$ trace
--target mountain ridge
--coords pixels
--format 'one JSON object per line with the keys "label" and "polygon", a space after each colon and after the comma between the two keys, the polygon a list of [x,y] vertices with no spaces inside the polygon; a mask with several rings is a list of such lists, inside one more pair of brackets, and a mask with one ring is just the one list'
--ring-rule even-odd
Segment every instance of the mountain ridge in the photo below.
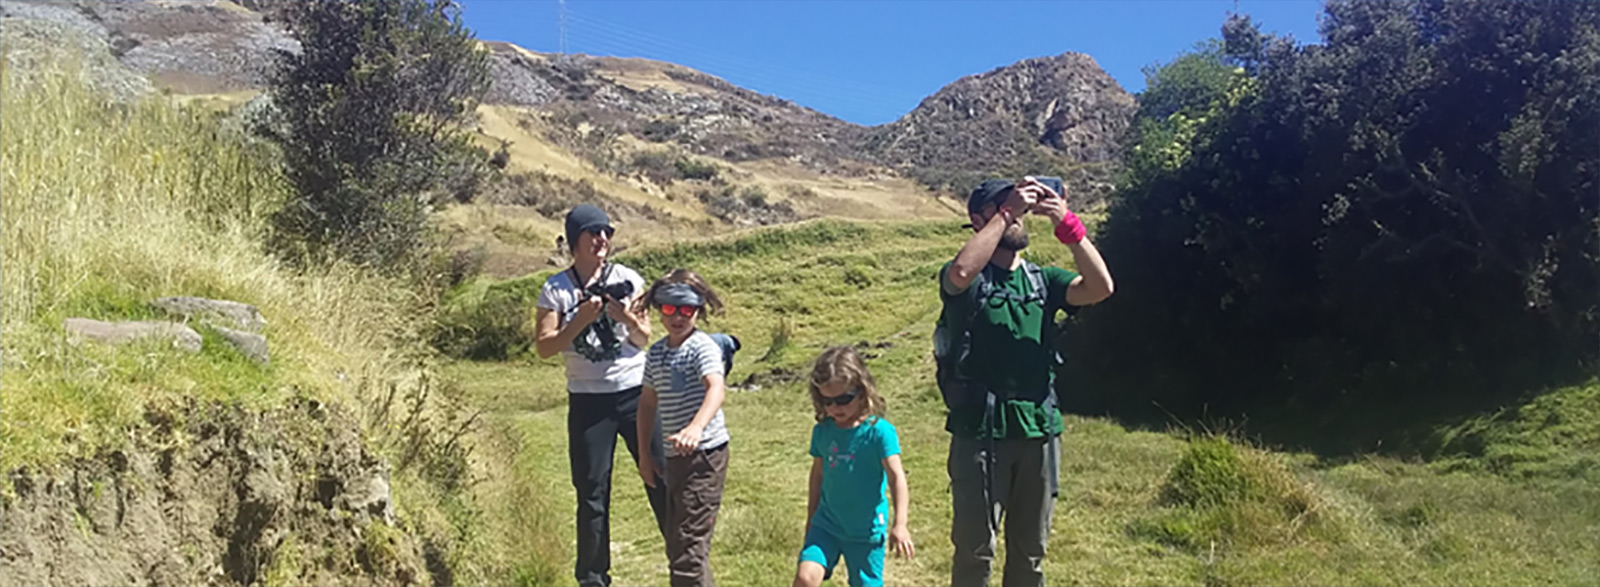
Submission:
{"label": "mountain ridge", "polygon": [[[1067,176],[1076,193],[1092,201],[1105,197],[1107,172],[1083,173],[1083,167],[1114,167],[1121,134],[1133,113],[1133,99],[1088,55],[1070,52],[1028,59],[958,78],[891,123],[858,125],[779,96],[757,92],[687,66],[647,58],[539,53],[502,40],[481,40],[490,53],[493,82],[484,104],[526,107],[555,113],[572,126],[585,124],[659,143],[679,145],[696,154],[735,162],[783,158],[815,171],[859,177],[885,173],[914,178],[934,189],[962,194],[965,182],[984,174],[1060,173]],[[113,3],[64,0],[6,0],[5,15],[70,21],[108,40],[115,56],[131,69],[149,76],[156,86],[178,95],[212,95],[260,91],[274,50],[298,51],[298,44],[276,23],[274,0],[145,0]]]}

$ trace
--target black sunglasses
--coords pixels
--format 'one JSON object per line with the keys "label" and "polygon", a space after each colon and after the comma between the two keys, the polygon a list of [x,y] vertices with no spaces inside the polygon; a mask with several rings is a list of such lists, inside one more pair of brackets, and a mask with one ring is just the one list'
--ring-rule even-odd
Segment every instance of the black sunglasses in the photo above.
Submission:
{"label": "black sunglasses", "polygon": [[858,387],[847,393],[832,397],[820,396],[821,400],[824,405],[831,404],[839,406],[849,405],[864,391]]}

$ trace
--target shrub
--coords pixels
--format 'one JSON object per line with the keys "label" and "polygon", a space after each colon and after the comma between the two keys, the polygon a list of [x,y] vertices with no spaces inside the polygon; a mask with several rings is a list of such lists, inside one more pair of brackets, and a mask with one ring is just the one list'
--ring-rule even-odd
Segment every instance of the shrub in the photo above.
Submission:
{"label": "shrub", "polygon": [[401,265],[428,244],[430,206],[446,198],[468,201],[487,169],[487,152],[473,146],[461,127],[490,85],[486,55],[459,20],[459,9],[447,0],[402,0],[358,3],[335,0],[313,0],[285,5],[280,17],[302,48],[298,53],[281,50],[268,87],[278,121],[259,127],[282,149],[285,174],[295,189],[295,201],[273,216],[273,249],[292,261],[338,258],[380,268]]}
{"label": "shrub", "polygon": [[694,180],[712,180],[719,174],[720,169],[717,165],[707,162],[699,162],[689,158],[680,158],[675,162],[678,178]]}
{"label": "shrub", "polygon": [[473,282],[460,287],[450,295],[441,311],[431,337],[433,346],[448,357],[476,360],[502,360],[525,354],[533,343],[532,319],[534,304],[548,272],[500,282],[486,281]]}

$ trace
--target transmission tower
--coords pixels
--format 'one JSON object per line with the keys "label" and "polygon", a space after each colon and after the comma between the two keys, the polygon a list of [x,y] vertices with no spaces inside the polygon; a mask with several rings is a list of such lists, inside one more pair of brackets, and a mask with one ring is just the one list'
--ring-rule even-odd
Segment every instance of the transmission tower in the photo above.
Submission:
{"label": "transmission tower", "polygon": [[559,0],[558,4],[559,16],[559,52],[563,55],[567,53],[566,31],[567,27],[566,17],[565,0]]}

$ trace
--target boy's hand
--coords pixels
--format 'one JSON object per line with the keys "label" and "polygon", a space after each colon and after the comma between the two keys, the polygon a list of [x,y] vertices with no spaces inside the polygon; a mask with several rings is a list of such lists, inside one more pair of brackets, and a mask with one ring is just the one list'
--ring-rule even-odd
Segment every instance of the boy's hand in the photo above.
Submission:
{"label": "boy's hand", "polygon": [[647,456],[639,460],[638,467],[639,472],[646,486],[650,488],[655,488],[656,471],[654,460]]}
{"label": "boy's hand", "polygon": [[698,448],[703,431],[691,425],[668,438],[667,441],[679,455],[688,455]]}
{"label": "boy's hand", "polygon": [[888,538],[888,545],[890,549],[898,553],[903,557],[907,559],[913,558],[914,554],[914,545],[909,530],[905,525],[897,524],[890,530]]}

